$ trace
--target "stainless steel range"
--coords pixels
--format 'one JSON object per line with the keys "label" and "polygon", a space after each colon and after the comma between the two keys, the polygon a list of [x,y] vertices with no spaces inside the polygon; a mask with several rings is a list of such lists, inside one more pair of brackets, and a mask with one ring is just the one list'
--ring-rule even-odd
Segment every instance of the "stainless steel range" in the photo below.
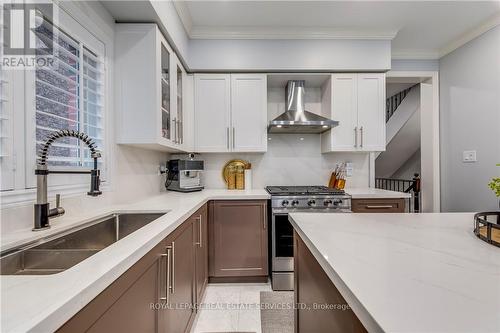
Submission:
{"label": "stainless steel range", "polygon": [[288,219],[288,213],[293,212],[323,212],[327,213],[346,212],[351,212],[351,197],[343,191],[329,188],[324,186],[269,186],[265,188],[271,195],[271,206],[272,226],[271,230],[272,256],[272,290],[293,290],[294,286],[293,275],[293,228]]}

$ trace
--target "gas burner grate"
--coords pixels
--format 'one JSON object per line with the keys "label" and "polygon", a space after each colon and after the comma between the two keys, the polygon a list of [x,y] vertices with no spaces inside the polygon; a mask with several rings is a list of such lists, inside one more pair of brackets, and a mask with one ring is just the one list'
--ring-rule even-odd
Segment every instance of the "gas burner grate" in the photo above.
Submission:
{"label": "gas burner grate", "polygon": [[269,186],[265,189],[272,195],[342,195],[346,193],[342,190],[334,189],[323,186]]}

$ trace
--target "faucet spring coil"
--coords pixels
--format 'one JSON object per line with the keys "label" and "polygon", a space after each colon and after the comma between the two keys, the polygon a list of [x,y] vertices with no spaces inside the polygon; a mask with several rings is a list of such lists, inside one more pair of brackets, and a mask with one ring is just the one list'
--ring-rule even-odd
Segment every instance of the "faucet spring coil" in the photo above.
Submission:
{"label": "faucet spring coil", "polygon": [[45,143],[40,150],[39,155],[39,160],[38,165],[46,165],[46,162],[49,148],[56,140],[65,137],[72,137],[76,138],[80,140],[86,144],[90,150],[92,158],[101,156],[96,149],[95,142],[85,133],[73,130],[59,130],[50,134],[47,138]]}

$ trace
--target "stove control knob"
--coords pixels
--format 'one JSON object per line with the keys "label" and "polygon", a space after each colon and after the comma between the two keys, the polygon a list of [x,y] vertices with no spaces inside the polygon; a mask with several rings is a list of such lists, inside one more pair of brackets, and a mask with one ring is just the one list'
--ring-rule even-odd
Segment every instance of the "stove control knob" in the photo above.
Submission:
{"label": "stove control knob", "polygon": [[342,200],[341,199],[337,199],[333,201],[333,204],[336,206],[338,206],[342,204]]}
{"label": "stove control knob", "polygon": [[316,201],[314,199],[310,199],[312,200],[309,200],[307,204],[309,205],[307,206],[315,206],[316,205]]}
{"label": "stove control knob", "polygon": [[299,205],[299,201],[297,200],[293,200],[291,204],[293,205],[291,206],[295,206]]}
{"label": "stove control knob", "polygon": [[283,200],[281,204],[282,204],[283,207],[285,207],[289,205],[289,201],[287,200]]}
{"label": "stove control knob", "polygon": [[328,199],[329,200],[324,200],[324,206],[328,206],[327,207],[333,204],[332,200]]}

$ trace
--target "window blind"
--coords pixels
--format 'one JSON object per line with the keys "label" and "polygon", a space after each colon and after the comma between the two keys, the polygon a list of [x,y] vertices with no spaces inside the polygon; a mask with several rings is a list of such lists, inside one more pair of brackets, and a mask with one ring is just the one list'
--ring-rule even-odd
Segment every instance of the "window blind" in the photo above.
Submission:
{"label": "window blind", "polygon": [[12,120],[11,97],[11,83],[7,72],[0,66],[0,175],[1,173],[0,182],[0,190],[12,190],[14,185],[13,166],[14,168],[13,159],[13,132],[12,128],[13,124]]}
{"label": "window blind", "polygon": [[[10,78],[10,71],[5,70],[0,62],[0,190],[12,190],[14,187],[14,178],[13,139],[13,130],[12,97],[12,81]],[[3,54],[4,48],[3,33],[0,37],[0,54]],[[3,28],[3,13],[0,19],[0,24]]]}
{"label": "window blind", "polygon": [[[35,76],[36,122],[36,145],[37,152],[49,134],[56,130],[65,129],[82,131],[94,139],[99,150],[103,151],[104,144],[103,99],[103,85],[104,79],[102,62],[99,56],[90,50],[83,44],[45,20],[36,30],[37,44],[43,46],[51,40],[53,44],[54,67],[37,67]],[[48,156],[48,165],[63,167],[90,167],[92,162],[87,147],[82,142],[74,138],[61,138],[51,146]],[[37,52],[37,56],[47,56],[40,48]]]}

